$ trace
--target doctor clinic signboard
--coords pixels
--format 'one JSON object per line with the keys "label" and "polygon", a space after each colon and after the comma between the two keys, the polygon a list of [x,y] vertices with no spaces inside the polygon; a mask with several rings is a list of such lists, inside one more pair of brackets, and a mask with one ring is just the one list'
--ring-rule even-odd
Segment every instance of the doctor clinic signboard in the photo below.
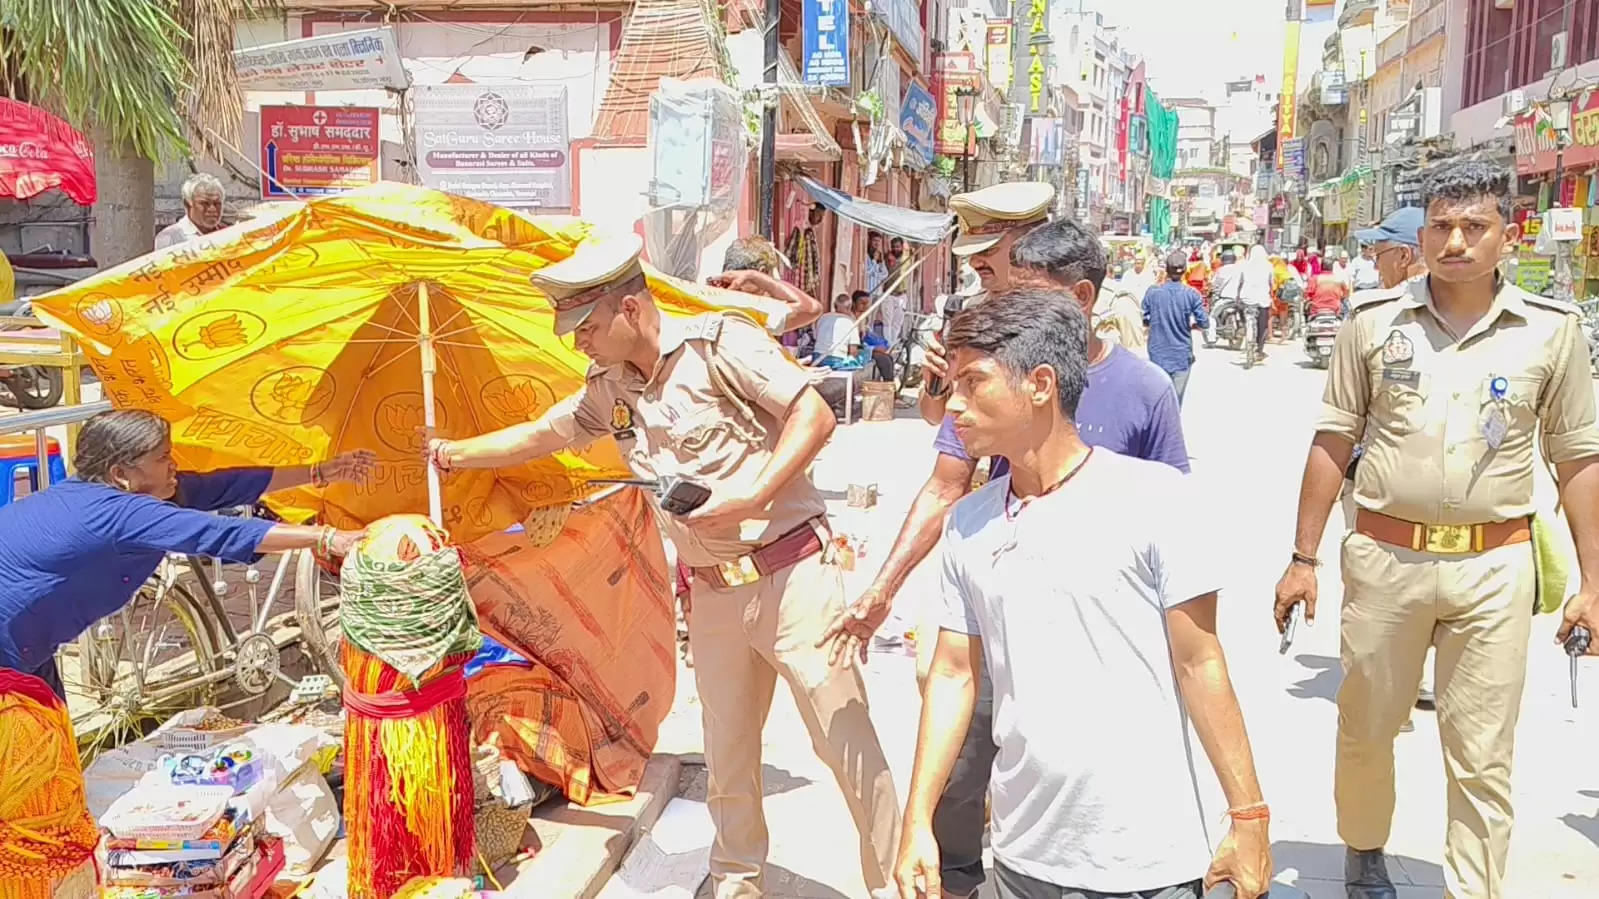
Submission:
{"label": "doctor clinic signboard", "polygon": [[571,204],[571,172],[566,89],[562,87],[519,85],[441,84],[414,87],[415,150],[421,182],[428,187],[508,207],[530,209],[569,209]]}

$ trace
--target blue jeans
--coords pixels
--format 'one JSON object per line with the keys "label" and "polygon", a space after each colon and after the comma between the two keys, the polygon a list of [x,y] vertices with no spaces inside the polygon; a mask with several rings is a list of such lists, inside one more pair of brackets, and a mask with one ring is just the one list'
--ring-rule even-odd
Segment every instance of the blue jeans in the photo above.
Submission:
{"label": "blue jeans", "polygon": [[1191,368],[1186,368],[1179,371],[1171,372],[1167,373],[1171,379],[1180,406],[1181,406],[1191,371]]}

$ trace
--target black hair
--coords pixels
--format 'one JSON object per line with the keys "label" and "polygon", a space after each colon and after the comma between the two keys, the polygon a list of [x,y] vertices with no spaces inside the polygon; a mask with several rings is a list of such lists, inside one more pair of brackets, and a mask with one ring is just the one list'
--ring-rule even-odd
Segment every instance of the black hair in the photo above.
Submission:
{"label": "black hair", "polygon": [[1060,409],[1069,418],[1074,417],[1086,383],[1088,322],[1075,297],[1065,290],[1048,288],[1025,288],[1008,291],[957,313],[951,323],[947,342],[950,352],[963,347],[990,356],[1016,380],[1044,364],[1055,371]]}
{"label": "black hair", "polygon": [[868,291],[862,290],[856,290],[852,292],[851,297],[852,302],[857,302],[862,299],[865,298],[869,299],[871,295]]}
{"label": "black hair", "polygon": [[1091,282],[1097,292],[1102,286],[1107,273],[1107,260],[1104,248],[1098,236],[1074,220],[1061,219],[1036,226],[1012,245],[1009,259],[1013,265],[1041,271],[1058,284],[1068,288],[1077,281],[1084,280]]}
{"label": "black hair", "polygon": [[1443,166],[1426,180],[1423,192],[1423,210],[1430,210],[1434,200],[1471,201],[1492,198],[1504,222],[1509,223],[1512,218],[1512,178],[1508,167],[1482,161],[1469,160]]}
{"label": "black hair", "polygon": [[155,413],[139,410],[115,410],[97,414],[86,421],[79,435],[73,461],[77,476],[86,481],[110,484],[112,467],[131,465],[166,444],[170,438],[170,424]]}

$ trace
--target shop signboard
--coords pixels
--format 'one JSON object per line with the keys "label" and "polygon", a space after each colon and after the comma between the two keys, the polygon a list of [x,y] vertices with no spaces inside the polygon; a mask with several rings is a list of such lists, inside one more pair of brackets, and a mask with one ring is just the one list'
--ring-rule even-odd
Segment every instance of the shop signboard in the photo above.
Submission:
{"label": "shop signboard", "polygon": [[1347,103],[1347,90],[1343,69],[1323,69],[1320,74],[1320,101],[1323,106],[1339,106]]}
{"label": "shop signboard", "polygon": [[544,85],[435,84],[416,87],[414,104],[415,138],[419,174],[425,186],[513,208],[566,209],[571,206],[571,177],[566,88]]}
{"label": "shop signboard", "polygon": [[252,91],[318,91],[405,88],[409,86],[409,78],[402,64],[393,26],[344,32],[298,39],[234,51],[233,58],[240,89]]}
{"label": "shop signboard", "polygon": [[1025,33],[1019,36],[1025,47],[1024,61],[1025,67],[1020,74],[1020,82],[1026,86],[1026,111],[1030,114],[1038,114],[1048,111],[1049,71],[1048,73],[1050,39],[1049,26],[1049,0],[1023,0],[1017,5],[1022,12],[1021,22],[1025,27]]}
{"label": "shop signboard", "polygon": [[1303,181],[1306,177],[1306,163],[1304,139],[1295,137],[1281,142],[1279,146],[1281,165],[1281,170],[1285,178]]}
{"label": "shop signboard", "polygon": [[1013,43],[1014,22],[1010,19],[988,19],[986,29],[986,41],[985,45],[987,73],[990,84],[1003,95],[1008,95],[1012,85],[1014,52]]}
{"label": "shop signboard", "polygon": [[958,92],[965,90],[979,90],[982,76],[976,67],[974,54],[969,53],[946,53],[939,56],[939,116],[934,151],[943,156],[969,156],[975,143],[974,130],[960,121]]}
{"label": "shop signboard", "polygon": [[1286,172],[1284,143],[1296,136],[1297,106],[1297,75],[1301,26],[1298,21],[1289,21],[1286,25],[1284,60],[1278,107],[1278,167]]}
{"label": "shop signboard", "polygon": [[803,80],[807,85],[846,87],[850,84],[850,28],[848,0],[803,0]]}
{"label": "shop signboard", "polygon": [[331,195],[379,181],[379,110],[373,107],[263,106],[260,110],[260,137],[259,154],[261,198],[269,200]]}
{"label": "shop signboard", "polygon": [[[1522,175],[1554,171],[1556,159],[1555,135],[1548,123],[1547,115],[1534,109],[1516,116],[1513,121],[1515,137],[1517,171]],[[1582,166],[1599,163],[1599,90],[1586,92],[1586,102],[1581,94],[1573,103],[1569,146],[1565,149],[1563,164],[1568,171]]]}
{"label": "shop signboard", "polygon": [[917,80],[913,80],[907,85],[901,105],[899,127],[906,138],[907,150],[910,156],[923,167],[931,165],[934,154],[934,139],[935,129],[938,125],[938,105],[932,94]]}

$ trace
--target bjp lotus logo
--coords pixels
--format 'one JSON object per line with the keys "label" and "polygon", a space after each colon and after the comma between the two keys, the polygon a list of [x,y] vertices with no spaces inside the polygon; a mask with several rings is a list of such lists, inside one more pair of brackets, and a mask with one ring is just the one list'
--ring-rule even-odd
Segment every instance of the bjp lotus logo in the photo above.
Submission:
{"label": "bjp lotus logo", "polygon": [[251,403],[258,415],[280,424],[299,425],[314,421],[330,407],[337,393],[337,385],[332,375],[320,369],[307,366],[293,366],[269,374],[258,380],[251,390]]}
{"label": "bjp lotus logo", "polygon": [[519,423],[534,419],[554,403],[553,393],[546,382],[528,375],[512,374],[495,378],[485,383],[479,392],[479,397],[485,409],[499,422],[507,425]]}
{"label": "bjp lotus logo", "polygon": [[[397,392],[383,397],[375,407],[373,425],[374,431],[379,440],[392,449],[405,454],[419,454],[423,451],[424,403],[421,392]],[[447,429],[447,418],[444,407],[435,403],[436,430],[443,432]]]}
{"label": "bjp lotus logo", "polygon": [[120,306],[114,298],[102,293],[94,293],[86,296],[76,304],[77,313],[86,330],[102,335],[111,335],[120,330],[123,320]]}
{"label": "bjp lotus logo", "polygon": [[266,321],[255,314],[241,310],[215,310],[194,315],[178,326],[173,337],[173,347],[179,355],[192,361],[205,361],[233,353],[251,346],[265,334]]}

